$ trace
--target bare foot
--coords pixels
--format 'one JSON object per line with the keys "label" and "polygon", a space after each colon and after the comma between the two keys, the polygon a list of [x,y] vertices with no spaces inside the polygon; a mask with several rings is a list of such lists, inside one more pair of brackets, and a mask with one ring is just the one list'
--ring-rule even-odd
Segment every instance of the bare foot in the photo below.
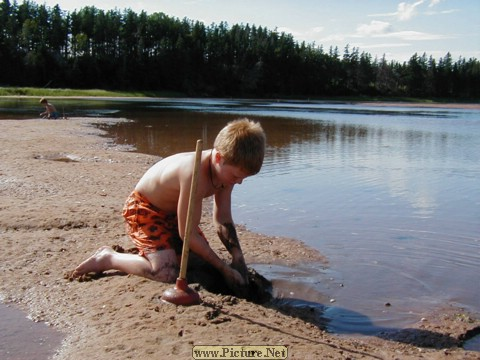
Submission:
{"label": "bare foot", "polygon": [[72,276],[73,278],[77,278],[85,274],[92,272],[97,273],[102,272],[108,269],[108,265],[110,256],[116,252],[109,246],[101,246],[94,254],[84,261],[73,271]]}

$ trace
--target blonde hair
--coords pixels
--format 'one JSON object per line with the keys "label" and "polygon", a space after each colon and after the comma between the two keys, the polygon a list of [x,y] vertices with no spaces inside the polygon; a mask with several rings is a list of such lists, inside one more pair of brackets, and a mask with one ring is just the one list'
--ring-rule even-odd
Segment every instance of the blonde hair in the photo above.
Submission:
{"label": "blonde hair", "polygon": [[266,143],[266,137],[263,129],[259,123],[243,118],[228,123],[218,134],[214,142],[215,149],[220,152],[227,164],[239,167],[251,175],[253,175],[259,172],[263,163]]}
{"label": "blonde hair", "polygon": [[42,97],[40,100],[40,102],[41,104],[46,103],[48,103],[47,99]]}

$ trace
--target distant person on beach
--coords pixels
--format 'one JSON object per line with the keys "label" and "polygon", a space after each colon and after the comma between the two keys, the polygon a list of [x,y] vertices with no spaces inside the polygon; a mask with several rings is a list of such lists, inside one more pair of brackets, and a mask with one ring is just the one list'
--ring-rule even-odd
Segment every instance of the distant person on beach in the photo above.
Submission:
{"label": "distant person on beach", "polygon": [[45,111],[40,114],[40,116],[43,118],[52,119],[56,119],[60,116],[59,115],[54,105],[48,102],[49,101],[45,98],[41,98],[40,100],[40,104],[41,104],[45,107]]}
{"label": "distant person on beach", "polygon": [[[187,152],[169,156],[156,163],[145,173],[127,199],[123,211],[128,233],[140,254],[120,253],[107,246],[101,247],[94,254],[79,265],[72,274],[74,278],[90,272],[98,273],[108,270],[116,270],[158,281],[172,283],[177,279],[185,233],[191,183],[194,167],[195,152]],[[266,139],[265,134],[260,124],[247,119],[239,119],[229,123],[220,131],[215,140],[213,148],[202,152],[199,172],[195,207],[193,211],[192,235],[189,249],[218,270],[235,293],[243,291],[248,283],[247,269],[232,217],[231,208],[231,196],[234,185],[241,184],[244,179],[259,172],[263,163]],[[202,211],[202,200],[214,195],[213,221],[220,239],[232,257],[231,267],[225,263],[213,250],[199,227]]]}

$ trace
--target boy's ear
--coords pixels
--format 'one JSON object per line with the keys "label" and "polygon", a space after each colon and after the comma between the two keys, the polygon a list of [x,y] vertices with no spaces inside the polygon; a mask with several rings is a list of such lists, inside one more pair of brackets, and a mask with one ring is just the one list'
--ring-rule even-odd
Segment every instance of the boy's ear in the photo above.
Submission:
{"label": "boy's ear", "polygon": [[217,151],[215,155],[215,161],[218,163],[221,161],[222,157],[221,153],[218,151]]}

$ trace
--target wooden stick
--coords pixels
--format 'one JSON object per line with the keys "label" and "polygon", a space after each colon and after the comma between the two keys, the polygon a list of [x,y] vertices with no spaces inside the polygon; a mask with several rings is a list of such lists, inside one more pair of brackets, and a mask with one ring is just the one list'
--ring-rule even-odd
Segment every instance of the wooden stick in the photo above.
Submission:
{"label": "wooden stick", "polygon": [[189,251],[189,244],[193,229],[192,228],[193,214],[195,207],[195,201],[197,189],[198,181],[198,177],[201,160],[202,151],[203,145],[203,141],[199,139],[196,144],[196,155],[195,159],[193,175],[192,176],[190,194],[188,208],[186,223],[185,236],[183,244],[179,278],[186,279]]}

